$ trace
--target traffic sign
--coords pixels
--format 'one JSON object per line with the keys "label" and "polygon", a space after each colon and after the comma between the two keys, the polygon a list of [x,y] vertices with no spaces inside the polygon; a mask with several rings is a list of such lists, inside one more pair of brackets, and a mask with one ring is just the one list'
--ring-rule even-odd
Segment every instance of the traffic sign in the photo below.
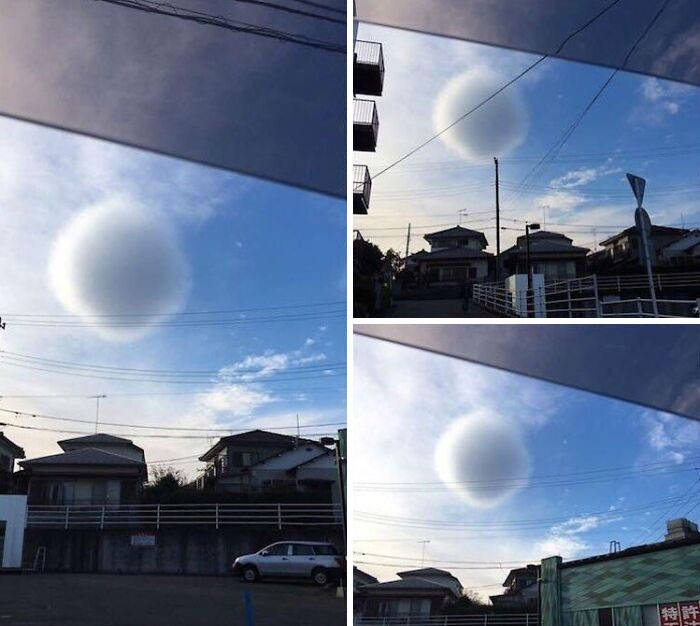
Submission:
{"label": "traffic sign", "polygon": [[639,177],[629,173],[625,174],[632,188],[634,194],[637,200],[638,207],[642,206],[645,187],[646,182],[644,178]]}

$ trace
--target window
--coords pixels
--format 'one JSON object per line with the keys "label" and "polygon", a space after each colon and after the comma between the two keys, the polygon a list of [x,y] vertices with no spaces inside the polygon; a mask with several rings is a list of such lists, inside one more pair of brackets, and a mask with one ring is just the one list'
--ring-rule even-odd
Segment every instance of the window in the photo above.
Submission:
{"label": "window", "polygon": [[253,452],[243,452],[241,455],[241,461],[243,466],[246,467],[253,465],[257,462],[258,458],[258,454]]}
{"label": "window", "polygon": [[410,614],[412,615],[416,614],[421,615],[429,615],[430,611],[431,603],[429,599],[411,599],[410,604]]}
{"label": "window", "polygon": [[614,626],[613,619],[613,614],[611,608],[607,608],[598,610],[599,626]]}
{"label": "window", "polygon": [[289,554],[289,550],[290,544],[285,543],[281,544],[277,544],[265,549],[270,556],[285,556]]}
{"label": "window", "polygon": [[339,553],[333,545],[317,545],[313,547],[315,554],[320,555],[336,555]]}
{"label": "window", "polygon": [[292,554],[296,556],[314,556],[314,551],[312,545],[300,544],[293,544],[292,548],[293,548]]}

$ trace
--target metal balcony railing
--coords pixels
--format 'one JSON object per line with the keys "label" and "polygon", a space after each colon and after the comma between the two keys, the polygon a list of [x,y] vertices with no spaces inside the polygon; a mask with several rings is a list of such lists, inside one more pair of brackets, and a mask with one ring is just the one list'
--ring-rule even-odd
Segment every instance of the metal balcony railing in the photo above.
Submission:
{"label": "metal balcony railing", "polygon": [[106,505],[28,505],[26,524],[28,528],[116,528],[121,527],[158,529],[163,526],[192,525],[218,528],[228,526],[273,526],[279,529],[289,526],[334,526],[342,524],[342,507],[338,504],[323,504],[272,503],[268,504],[136,504]]}
{"label": "metal balcony railing", "polygon": [[412,614],[400,616],[382,617],[356,617],[354,621],[355,626],[538,626],[539,622],[537,613],[528,614],[505,614],[443,615],[430,615]]}
{"label": "metal balcony railing", "polygon": [[367,166],[363,165],[353,165],[353,214],[366,214],[368,210],[371,192],[372,181]]}
{"label": "metal balcony railing", "polygon": [[365,151],[374,151],[376,147],[379,123],[377,110],[375,101],[363,99],[355,99],[353,111],[353,146],[354,150]]}
{"label": "metal balcony railing", "polygon": [[355,42],[354,53],[354,93],[378,96],[382,95],[385,70],[384,62],[383,49],[380,43],[359,40]]}

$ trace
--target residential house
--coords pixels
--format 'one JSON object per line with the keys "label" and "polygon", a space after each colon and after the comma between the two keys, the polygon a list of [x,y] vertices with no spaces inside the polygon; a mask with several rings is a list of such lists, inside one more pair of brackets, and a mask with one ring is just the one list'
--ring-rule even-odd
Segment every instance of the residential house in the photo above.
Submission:
{"label": "residential house", "polygon": [[[619,274],[644,273],[644,258],[642,251],[641,237],[636,226],[632,226],[608,238],[600,243],[603,249],[589,257],[589,264],[592,271],[598,274],[614,275]],[[660,268],[668,265],[662,251],[670,245],[689,235],[690,231],[686,229],[652,225],[650,234],[652,257],[655,265]]]}
{"label": "residential house", "polygon": [[353,566],[353,587],[356,593],[360,587],[365,585],[372,584],[376,584],[379,582],[377,578],[367,573],[355,566]]}
{"label": "residential house", "polygon": [[662,248],[659,253],[659,260],[662,264],[682,268],[686,268],[695,270],[700,269],[700,230],[696,229],[688,232],[684,235]]}
{"label": "residential house", "polygon": [[[586,260],[589,249],[573,245],[571,238],[559,233],[548,231],[537,231],[529,234],[529,254],[530,264],[533,274],[543,274],[545,282],[572,279],[586,274]],[[516,244],[501,253],[501,262],[505,275],[527,274],[527,235],[521,235],[516,240]]]}
{"label": "residential house", "polygon": [[485,235],[481,232],[456,226],[448,229],[427,234],[423,236],[430,246],[430,251],[421,251],[406,258],[406,267],[416,276],[419,283],[461,284],[484,280],[489,274],[490,261],[494,256],[484,250],[488,244]]}
{"label": "residential house", "polygon": [[489,596],[496,611],[514,611],[522,613],[536,613],[538,609],[538,572],[539,566],[530,564],[525,567],[511,570],[503,584],[506,590],[503,594]]}
{"label": "residential house", "polygon": [[308,493],[330,501],[339,501],[335,452],[316,441],[260,430],[254,430],[245,433],[224,437],[201,456],[200,460],[207,463],[207,468],[197,482],[198,489],[210,488],[235,493],[258,493],[271,490],[286,490],[291,493]]}
{"label": "residential house", "polygon": [[434,568],[422,568],[398,573],[399,580],[380,583],[372,583],[363,585],[357,589],[363,618],[404,617],[425,617],[444,614],[447,609],[462,597],[463,589],[459,580],[447,571]]}
{"label": "residential house", "polygon": [[0,494],[4,493],[6,494],[13,493],[15,489],[14,472],[16,460],[25,458],[25,454],[24,450],[9,439],[0,430]]}
{"label": "residential house", "polygon": [[21,461],[22,470],[20,474],[27,486],[29,504],[117,504],[137,501],[147,476],[147,468],[143,449],[135,445],[131,440],[107,434],[97,434],[58,441],[63,453]]}

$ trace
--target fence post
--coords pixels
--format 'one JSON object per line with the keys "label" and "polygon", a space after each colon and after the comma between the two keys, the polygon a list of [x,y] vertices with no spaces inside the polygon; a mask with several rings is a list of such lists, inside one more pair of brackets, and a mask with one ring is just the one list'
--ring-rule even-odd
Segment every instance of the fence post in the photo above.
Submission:
{"label": "fence post", "polygon": [[157,515],[156,524],[157,530],[159,530],[160,524],[160,504],[157,504]]}
{"label": "fence post", "polygon": [[101,510],[101,516],[100,525],[100,529],[104,529],[105,511],[105,505],[102,505]]}
{"label": "fence post", "polygon": [[218,502],[215,506],[215,524],[217,531],[219,528],[219,506]]}
{"label": "fence post", "polygon": [[529,613],[526,613],[526,626],[529,626]]}
{"label": "fence post", "polygon": [[599,295],[598,283],[597,278],[597,274],[593,274],[593,286],[595,302],[596,317],[602,317],[602,306],[600,302]]}
{"label": "fence post", "polygon": [[252,600],[250,591],[244,591],[244,599],[246,618],[246,626],[254,626],[254,615],[253,611]]}
{"label": "fence post", "polygon": [[278,503],[277,507],[278,525],[278,529],[282,530],[282,507],[281,503]]}
{"label": "fence post", "polygon": [[571,297],[571,287],[569,282],[567,280],[567,295],[568,313],[568,317],[572,317],[573,316],[572,312]]}
{"label": "fence post", "polygon": [[643,316],[643,309],[642,305],[641,300],[638,296],[637,299],[637,307],[638,317],[642,318]]}

